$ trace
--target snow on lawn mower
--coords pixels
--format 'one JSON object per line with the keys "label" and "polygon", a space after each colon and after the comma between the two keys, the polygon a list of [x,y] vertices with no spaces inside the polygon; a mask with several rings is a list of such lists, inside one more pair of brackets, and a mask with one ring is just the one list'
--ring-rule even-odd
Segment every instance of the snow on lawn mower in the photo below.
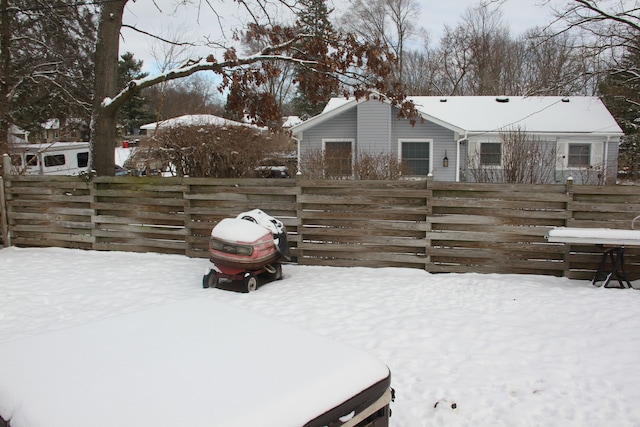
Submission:
{"label": "snow on lawn mower", "polygon": [[289,250],[286,229],[283,223],[258,209],[239,214],[236,218],[226,218],[219,222],[212,230],[209,245],[210,260],[214,266],[209,267],[203,278],[203,288],[218,287],[222,281],[241,282],[243,292],[250,292],[258,288],[259,278],[264,282],[282,279],[282,268],[280,260],[289,258]]}

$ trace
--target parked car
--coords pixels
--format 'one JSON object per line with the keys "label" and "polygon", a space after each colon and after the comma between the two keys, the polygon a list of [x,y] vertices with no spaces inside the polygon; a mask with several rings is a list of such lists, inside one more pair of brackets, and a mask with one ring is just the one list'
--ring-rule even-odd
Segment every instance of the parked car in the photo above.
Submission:
{"label": "parked car", "polygon": [[115,165],[115,176],[123,176],[130,175],[131,173],[129,170],[119,165]]}
{"label": "parked car", "polygon": [[266,178],[291,178],[288,168],[285,166],[258,166],[255,170],[257,177]]}

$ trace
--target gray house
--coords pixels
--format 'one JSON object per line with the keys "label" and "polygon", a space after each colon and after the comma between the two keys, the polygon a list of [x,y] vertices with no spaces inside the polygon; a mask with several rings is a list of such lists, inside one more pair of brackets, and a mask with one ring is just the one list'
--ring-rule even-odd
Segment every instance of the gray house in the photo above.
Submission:
{"label": "gray house", "polygon": [[422,118],[414,127],[405,119],[397,118],[397,109],[388,102],[376,99],[366,100],[335,98],[330,101],[322,113],[295,126],[291,130],[299,145],[299,159],[303,161],[306,154],[320,150],[327,156],[343,153],[350,157],[348,164],[353,165],[363,153],[389,153],[405,166],[409,176],[423,176],[430,174],[438,181],[476,181],[491,182],[492,178],[526,170],[534,171],[538,182],[564,182],[569,175],[578,183],[601,183],[615,179],[619,142],[624,133],[598,97],[447,97],[419,96],[408,98],[414,102]]}

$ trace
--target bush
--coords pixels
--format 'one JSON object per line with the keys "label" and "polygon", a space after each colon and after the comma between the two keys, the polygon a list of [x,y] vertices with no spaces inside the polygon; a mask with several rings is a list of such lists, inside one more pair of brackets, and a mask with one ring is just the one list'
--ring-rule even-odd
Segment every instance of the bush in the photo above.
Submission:
{"label": "bush", "polygon": [[378,153],[358,152],[354,160],[350,152],[346,153],[341,156],[335,156],[330,158],[324,155],[321,149],[306,151],[301,160],[301,168],[302,174],[305,178],[314,179],[344,179],[367,180],[391,180],[398,179],[406,175],[407,171],[405,167],[399,162],[396,155],[389,153]]}
{"label": "bush", "polygon": [[286,135],[260,131],[255,128],[240,126],[224,127],[207,125],[209,126],[184,126],[169,128],[160,132],[149,140],[143,141],[141,147],[136,152],[133,162],[138,168],[145,169],[141,165],[152,165],[151,169],[170,167],[173,173],[178,176],[229,178],[252,177],[263,159],[276,157],[290,149],[290,140]]}

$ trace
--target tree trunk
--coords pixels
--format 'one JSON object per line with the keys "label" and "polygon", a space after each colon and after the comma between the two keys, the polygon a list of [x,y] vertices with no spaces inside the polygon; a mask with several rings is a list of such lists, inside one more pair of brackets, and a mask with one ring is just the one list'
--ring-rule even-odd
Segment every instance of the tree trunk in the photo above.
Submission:
{"label": "tree trunk", "polygon": [[7,0],[0,0],[0,18],[1,22],[0,39],[0,156],[8,149],[8,134],[10,123],[9,116],[10,106],[9,87],[11,52],[10,47],[10,21]]}
{"label": "tree trunk", "polygon": [[119,47],[119,41],[123,10],[127,0],[103,2],[98,31],[98,37],[95,56],[95,71],[94,94],[90,141],[92,149],[92,161],[91,166],[99,176],[113,176],[115,172],[115,152],[117,117],[118,108],[108,101],[117,94]]}

